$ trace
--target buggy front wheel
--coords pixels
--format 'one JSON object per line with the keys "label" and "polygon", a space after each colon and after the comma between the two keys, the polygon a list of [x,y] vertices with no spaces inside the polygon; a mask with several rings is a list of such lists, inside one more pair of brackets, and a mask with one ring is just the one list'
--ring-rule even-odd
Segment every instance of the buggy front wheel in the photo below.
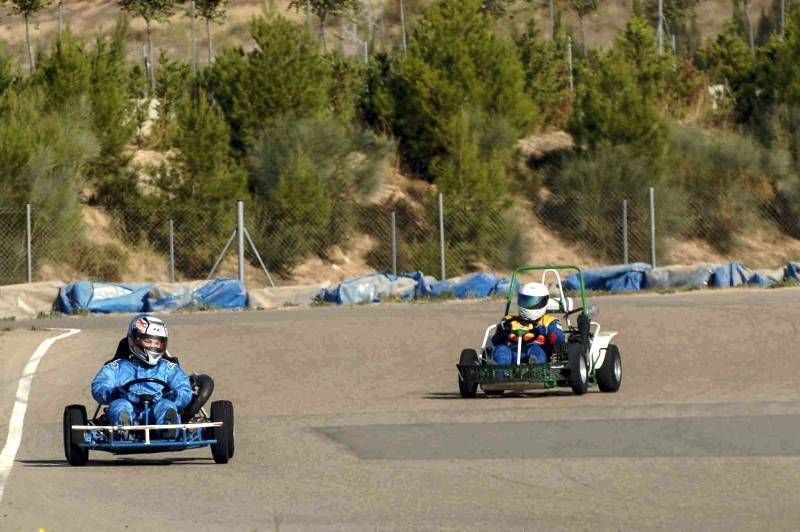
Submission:
{"label": "buggy front wheel", "polygon": [[210,414],[212,422],[222,422],[222,427],[214,427],[212,431],[216,443],[211,445],[212,455],[216,463],[223,464],[228,463],[229,459],[233,457],[234,451],[234,412],[232,402],[223,400],[212,402]]}
{"label": "buggy front wheel", "polygon": [[607,348],[602,366],[597,371],[597,380],[598,386],[601,392],[613,393],[618,391],[621,384],[622,374],[621,359],[618,346],[611,344]]}
{"label": "buggy front wheel", "polygon": [[[464,398],[475,398],[478,386],[478,381],[472,379],[474,373],[468,369],[459,368],[459,373],[458,382],[460,395]],[[464,349],[461,353],[459,362],[459,366],[474,366],[477,368],[480,364],[477,352],[473,349]],[[467,378],[465,381],[465,375]]]}
{"label": "buggy front wheel", "polygon": [[83,439],[84,431],[71,429],[72,425],[87,425],[87,413],[84,405],[69,405],[64,409],[63,424],[63,438],[65,457],[68,463],[73,466],[83,466],[88,460],[89,450],[80,446],[79,444]]}
{"label": "buggy front wheel", "polygon": [[568,344],[568,365],[569,371],[568,382],[573,391],[577,395],[582,395],[586,393],[588,389],[588,367],[586,361],[584,343],[572,342]]}

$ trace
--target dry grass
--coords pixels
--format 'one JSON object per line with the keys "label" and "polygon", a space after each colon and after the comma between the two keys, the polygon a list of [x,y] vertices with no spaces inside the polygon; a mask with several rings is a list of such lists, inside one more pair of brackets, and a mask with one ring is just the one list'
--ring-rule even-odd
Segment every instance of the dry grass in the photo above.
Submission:
{"label": "dry grass", "polygon": [[[248,26],[253,17],[266,13],[273,9],[298,22],[304,21],[305,14],[287,10],[288,0],[231,0],[226,19],[222,24],[213,26],[215,48],[235,46],[250,46]],[[64,0],[64,19],[78,35],[89,41],[98,33],[109,35],[120,12],[116,0]],[[610,0],[603,3],[599,11],[588,18],[586,24],[587,42],[590,47],[606,47],[629,19],[631,2],[624,0]],[[156,48],[164,48],[170,56],[189,60],[191,55],[191,23],[186,8],[182,8],[167,23],[153,25],[153,37]],[[712,37],[718,33],[731,14],[730,0],[705,0],[697,6],[698,22],[704,37]],[[17,54],[22,65],[27,63],[24,51],[24,27],[20,16],[12,14],[7,6],[0,9],[0,41],[13,53]],[[510,33],[523,28],[533,9],[542,31],[549,27],[546,1],[532,8],[527,2],[518,1],[511,11],[511,15],[500,22],[500,28]],[[400,41],[399,4],[398,0],[372,0],[374,6],[383,5],[383,23],[376,24],[376,32],[384,37],[381,46],[390,47]],[[39,13],[35,18],[31,34],[37,51],[48,48],[56,35],[58,26],[58,12],[55,1],[52,6]],[[131,60],[140,61],[145,37],[145,27],[142,19],[131,20],[131,39],[129,53]],[[414,20],[431,0],[405,0],[408,26],[413,27]],[[198,55],[201,65],[207,61],[205,27],[203,21],[198,22]],[[340,20],[333,20],[329,25],[332,34],[329,41],[334,48],[340,46]],[[751,11],[755,23],[758,19],[762,9],[769,10],[770,0],[753,0]],[[578,35],[578,20],[566,10],[563,15],[564,23]],[[362,39],[366,30],[366,24],[361,20],[359,29]],[[355,47],[349,45],[344,48],[347,53],[356,53]]]}

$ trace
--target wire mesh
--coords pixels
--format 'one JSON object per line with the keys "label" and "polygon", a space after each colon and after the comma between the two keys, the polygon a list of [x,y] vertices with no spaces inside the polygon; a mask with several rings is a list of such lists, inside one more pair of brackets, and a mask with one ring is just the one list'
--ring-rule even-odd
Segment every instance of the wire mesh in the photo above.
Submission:
{"label": "wire mesh", "polygon": [[[553,191],[532,199],[485,207],[455,196],[443,198],[444,251],[445,277],[453,277],[475,270],[506,272],[523,263],[572,264],[588,267],[623,263],[626,247],[629,262],[650,262],[652,248],[648,189],[631,193],[610,192],[598,197],[571,191]],[[219,259],[214,276],[236,276],[236,205],[232,203],[218,206],[107,210],[85,206],[78,211],[54,214],[32,209],[31,260],[34,281],[87,279],[111,281],[169,281],[171,248],[176,281],[206,279]],[[375,204],[333,199],[286,208],[279,205],[247,204],[244,223],[260,257],[277,284],[330,279],[330,265],[355,264],[348,273],[391,272],[395,263],[398,273],[417,271],[440,278],[442,265],[439,203],[435,194],[412,198],[402,195]],[[695,197],[655,190],[655,246],[658,265],[739,262],[755,268],[777,267],[800,257],[800,227],[792,205],[751,195],[714,191]],[[5,284],[26,283],[27,274],[25,207],[0,210],[0,283]],[[247,271],[266,286],[268,281],[251,246],[246,242]],[[170,219],[174,230],[170,242]]]}

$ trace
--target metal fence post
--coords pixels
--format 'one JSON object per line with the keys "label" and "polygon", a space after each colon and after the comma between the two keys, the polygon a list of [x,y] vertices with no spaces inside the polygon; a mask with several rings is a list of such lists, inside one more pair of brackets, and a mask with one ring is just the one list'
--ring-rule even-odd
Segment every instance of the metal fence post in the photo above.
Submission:
{"label": "metal fence post", "polygon": [[396,211],[393,210],[391,214],[391,227],[392,261],[392,271],[394,275],[397,275],[397,241],[396,218]]}
{"label": "metal fence post", "polygon": [[439,218],[440,248],[441,277],[443,281],[446,277],[445,250],[444,222],[443,201],[443,196],[440,192],[438,196]]}
{"label": "metal fence post", "polygon": [[568,78],[569,88],[570,92],[574,92],[573,69],[572,44],[571,37],[568,37]]}
{"label": "metal fence post", "polygon": [[649,193],[650,215],[650,226],[651,248],[651,265],[654,269],[656,266],[656,250],[655,227],[655,216],[654,193],[654,188],[650,186]]}
{"label": "metal fence post", "polygon": [[244,203],[240,199],[237,203],[237,225],[238,247],[238,279],[244,286],[244,254],[245,250],[244,245]]}
{"label": "metal fence post", "polygon": [[32,235],[31,212],[31,205],[26,203],[26,229],[27,251],[27,282],[30,283],[32,282]]}
{"label": "metal fence post", "polygon": [[170,282],[175,282],[175,268],[174,245],[174,223],[173,219],[169,219],[169,252],[170,256],[169,269],[169,276]]}
{"label": "metal fence post", "polygon": [[197,74],[197,58],[196,35],[196,1],[192,0],[191,5],[191,46],[192,70],[193,74]]}
{"label": "metal fence post", "polygon": [[622,234],[623,256],[623,263],[627,265],[629,261],[628,248],[628,231],[627,208],[627,200],[623,200],[622,205]]}

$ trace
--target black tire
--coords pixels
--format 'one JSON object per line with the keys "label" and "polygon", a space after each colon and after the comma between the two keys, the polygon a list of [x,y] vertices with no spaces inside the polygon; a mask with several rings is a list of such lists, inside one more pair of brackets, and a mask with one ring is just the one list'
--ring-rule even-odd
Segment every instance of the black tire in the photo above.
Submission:
{"label": "black tire", "polygon": [[73,466],[84,466],[88,460],[89,449],[80,447],[78,443],[83,441],[84,432],[79,430],[72,430],[70,426],[77,425],[86,425],[88,420],[86,409],[83,405],[70,405],[65,408],[63,418],[63,438],[65,457],[68,463]]}
{"label": "black tire", "polygon": [[568,344],[568,365],[569,371],[568,382],[573,391],[577,395],[582,395],[586,393],[588,389],[588,369],[586,360],[584,344],[575,342]]}
{"label": "black tire", "polygon": [[[464,381],[462,377],[461,371],[459,371],[458,383],[460,393],[463,398],[474,398],[476,395],[478,386],[478,382]],[[479,358],[477,352],[473,349],[464,349],[461,353],[459,363],[462,366],[479,365]]]}
{"label": "black tire", "polygon": [[212,429],[213,436],[217,443],[211,445],[212,455],[216,463],[223,464],[227,463],[234,453],[234,414],[232,402],[222,400],[212,402],[210,415],[212,422],[222,422],[224,425]]}
{"label": "black tire", "polygon": [[611,343],[607,348],[602,366],[597,370],[596,374],[598,386],[601,392],[612,393],[617,392],[621,385],[622,375],[621,358],[618,347]]}

